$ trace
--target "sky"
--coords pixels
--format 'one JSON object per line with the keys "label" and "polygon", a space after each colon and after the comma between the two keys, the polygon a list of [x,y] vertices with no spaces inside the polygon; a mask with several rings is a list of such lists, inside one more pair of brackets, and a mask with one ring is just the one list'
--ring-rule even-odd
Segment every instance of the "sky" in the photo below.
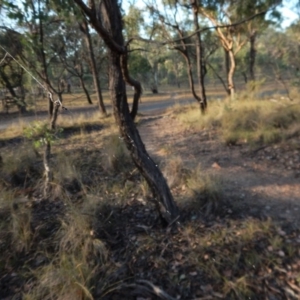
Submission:
{"label": "sky", "polygon": [[[283,0],[283,4],[281,8],[280,9],[282,13],[283,21],[281,22],[281,26],[283,29],[287,27],[292,23],[299,17],[297,13],[293,11],[294,9],[295,4],[298,0]],[[143,1],[137,0],[123,0],[123,7],[125,10],[129,7],[130,3],[136,3],[134,4],[141,8],[144,6]],[[0,26],[8,26],[7,18],[6,18],[2,15],[0,15]],[[161,1],[158,0],[154,1],[156,2],[156,3]],[[16,0],[19,1],[21,0]]]}
{"label": "sky", "polygon": [[[283,29],[287,27],[291,24],[299,17],[298,14],[293,11],[295,4],[298,0],[283,0],[283,4],[279,11],[281,11],[283,20],[282,19],[281,26]],[[123,0],[123,7],[125,10],[129,7],[130,3],[134,3],[137,7],[141,8],[145,7],[143,1],[135,0]],[[160,2],[160,0],[155,0],[156,3]]]}
{"label": "sky", "polygon": [[282,14],[284,19],[281,25],[284,28],[289,26],[294,21],[298,18],[298,14],[293,11],[293,6],[295,6],[295,0],[291,1],[290,0],[287,0],[283,1],[283,6],[281,9]]}

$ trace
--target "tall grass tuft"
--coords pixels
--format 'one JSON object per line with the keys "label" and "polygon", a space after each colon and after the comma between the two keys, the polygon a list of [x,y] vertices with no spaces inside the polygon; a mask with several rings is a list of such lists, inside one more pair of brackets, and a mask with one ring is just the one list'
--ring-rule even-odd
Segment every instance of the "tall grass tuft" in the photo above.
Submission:
{"label": "tall grass tuft", "polygon": [[290,137],[300,134],[300,105],[299,101],[292,104],[285,101],[279,102],[275,102],[267,100],[258,100],[245,98],[234,101],[226,102],[216,101],[209,103],[208,112],[202,117],[196,107],[188,107],[177,113],[177,117],[186,128],[192,128],[200,130],[205,129],[213,129],[218,130],[223,141],[227,144],[247,143],[252,144],[269,144],[286,140]]}
{"label": "tall grass tuft", "polygon": [[214,213],[219,213],[222,209],[225,203],[225,202],[222,196],[222,183],[220,178],[215,175],[205,174],[201,169],[199,165],[190,176],[187,180],[187,186],[190,193],[192,197],[194,206],[196,209],[200,210],[207,216]]}

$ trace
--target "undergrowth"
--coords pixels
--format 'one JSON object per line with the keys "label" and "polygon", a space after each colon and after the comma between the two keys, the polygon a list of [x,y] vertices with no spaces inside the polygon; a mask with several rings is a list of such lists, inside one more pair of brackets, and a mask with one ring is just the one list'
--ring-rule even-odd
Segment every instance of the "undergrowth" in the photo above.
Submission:
{"label": "undergrowth", "polygon": [[223,141],[227,144],[233,145],[238,143],[259,144],[269,144],[284,141],[299,134],[300,130],[300,104],[298,100],[294,102],[262,100],[239,99],[229,102],[224,102],[216,101],[209,103],[209,107],[206,115],[202,116],[196,106],[186,108],[181,111],[177,111],[177,117],[183,123],[186,128],[203,129],[216,129],[220,134]]}
{"label": "undergrowth", "polygon": [[[1,154],[4,163],[0,168],[0,287],[1,297],[12,297],[30,300],[41,299],[81,300],[86,299],[209,299],[274,299],[284,299],[292,293],[299,297],[300,274],[299,231],[280,228],[270,220],[247,217],[241,219],[226,213],[233,200],[224,198],[222,178],[212,174],[205,174],[200,165],[188,169],[181,157],[169,155],[161,165],[172,191],[176,191],[183,214],[176,233],[160,224],[149,187],[132,163],[123,142],[110,120],[104,119],[91,124],[101,125],[90,132],[86,123],[65,123],[63,128],[78,127],[85,129],[61,135],[55,144],[51,159],[53,170],[52,190],[47,199],[41,194],[42,176],[42,158],[33,150],[28,141],[16,147],[9,145]],[[253,143],[272,142],[285,139],[298,132],[299,104],[280,104],[266,101],[236,102],[229,103],[212,103],[207,114],[202,118],[199,111],[192,106],[177,111],[178,118],[189,128],[212,128],[220,131],[226,143],[248,142]]]}

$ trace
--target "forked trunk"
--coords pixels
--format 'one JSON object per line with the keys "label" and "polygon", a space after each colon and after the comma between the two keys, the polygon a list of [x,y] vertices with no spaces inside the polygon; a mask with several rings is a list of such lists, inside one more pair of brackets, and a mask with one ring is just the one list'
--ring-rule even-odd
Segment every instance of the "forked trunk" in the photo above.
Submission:
{"label": "forked trunk", "polygon": [[138,110],[139,101],[141,96],[142,90],[142,88],[140,82],[135,80],[131,77],[130,77],[128,69],[128,60],[127,53],[126,53],[121,56],[121,65],[124,81],[134,88],[133,102],[132,106],[131,113],[130,113],[133,120],[134,120],[137,114]]}
{"label": "forked trunk", "polygon": [[[113,107],[114,115],[125,143],[135,164],[149,185],[152,191],[157,203],[160,208],[160,212],[163,218],[170,224],[179,217],[179,212],[166,181],[158,167],[148,154],[137,129],[130,114],[127,99],[125,82],[123,78],[121,63],[121,54],[112,47],[110,47],[109,54],[110,72],[109,85]],[[123,46],[124,42],[122,32],[122,22],[121,15],[119,10],[118,1],[104,0],[101,5],[102,21],[106,30],[110,32],[114,43]],[[113,41],[104,39],[109,45]]]}
{"label": "forked trunk", "polygon": [[120,54],[110,51],[110,85],[111,97],[113,105],[114,115],[119,127],[122,136],[133,160],[133,161],[149,185],[160,208],[160,212],[163,218],[170,224],[178,217],[179,212],[166,181],[158,167],[148,154],[137,130],[129,111],[127,100],[125,83],[123,79],[120,63]]}
{"label": "forked trunk", "polygon": [[151,188],[153,195],[160,210],[162,217],[166,220],[168,224],[173,224],[179,217],[179,212],[166,181],[157,165],[149,156],[142,141],[138,131],[130,114],[127,99],[125,82],[123,77],[121,63],[121,56],[127,53],[125,48],[122,32],[122,19],[118,0],[102,0],[97,7],[94,1],[90,0],[90,7],[87,7],[85,3],[81,0],[74,0],[87,16],[89,21],[94,28],[103,39],[108,48],[109,60],[109,86],[114,115],[122,137],[131,156],[134,163]]}
{"label": "forked trunk", "polygon": [[176,48],[182,55],[185,59],[186,60],[187,70],[189,82],[189,86],[191,91],[194,98],[199,103],[201,112],[204,112],[203,108],[204,109],[202,100],[197,94],[195,90],[195,86],[194,84],[192,66],[191,61],[187,51],[180,48]]}
{"label": "forked trunk", "polygon": [[84,82],[83,77],[80,77],[80,83],[85,94],[88,102],[89,104],[93,104],[93,103],[90,96],[88,91],[86,87]]}

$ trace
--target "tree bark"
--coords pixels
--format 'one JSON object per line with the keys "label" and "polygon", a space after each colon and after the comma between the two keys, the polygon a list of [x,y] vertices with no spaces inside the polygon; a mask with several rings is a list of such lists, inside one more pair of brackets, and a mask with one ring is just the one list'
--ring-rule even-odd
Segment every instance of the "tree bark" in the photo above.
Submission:
{"label": "tree bark", "polygon": [[128,70],[128,57],[126,52],[125,54],[121,55],[121,65],[123,77],[126,83],[127,82],[130,86],[134,87],[133,103],[132,106],[131,113],[130,113],[133,120],[134,120],[137,114],[138,110],[139,101],[141,96],[142,90],[142,88],[140,82],[135,80],[131,77],[130,76]]}
{"label": "tree bark", "polygon": [[195,90],[195,87],[193,79],[192,66],[190,58],[188,54],[187,50],[183,50],[179,48],[174,48],[176,49],[180,52],[185,59],[186,61],[188,77],[189,81],[189,85],[193,96],[197,101],[199,103],[201,111],[202,111],[202,103],[201,99],[197,94]]}
{"label": "tree bark", "polygon": [[250,43],[249,61],[249,67],[250,79],[251,81],[255,81],[255,69],[254,71],[256,56],[256,50],[255,46],[256,38],[256,31],[255,31],[251,33],[249,41]]}
{"label": "tree bark", "polygon": [[[149,185],[151,189],[162,216],[169,224],[173,224],[175,220],[179,217],[179,212],[166,181],[158,167],[155,163],[149,156],[141,139],[137,129],[130,114],[127,99],[125,82],[123,76],[121,64],[121,56],[126,53],[126,48],[124,45],[122,30],[122,20],[119,6],[117,0],[104,0],[100,2],[99,11],[92,0],[89,9],[82,0],[74,0],[89,17],[89,20],[107,45],[109,49],[109,86],[112,102],[114,114],[117,123],[122,137],[126,145],[135,164]],[[98,19],[99,14],[102,17]]]}
{"label": "tree bark", "polygon": [[193,0],[191,0],[191,3],[193,12],[193,16],[194,26],[196,34],[195,36],[196,42],[196,49],[197,67],[198,83],[200,91],[200,93],[202,97],[200,104],[200,106],[202,113],[205,113],[207,106],[206,92],[205,91],[204,78],[206,73],[206,69],[205,65],[202,41],[201,39],[201,35],[199,31],[198,14],[198,6],[197,1]]}
{"label": "tree bark", "polygon": [[53,179],[53,174],[50,165],[51,147],[50,141],[47,141],[45,146],[43,158],[44,172],[44,190],[43,192],[45,199],[48,195],[50,190],[50,186],[51,182]]}
{"label": "tree bark", "polygon": [[56,103],[53,103],[51,100],[53,107],[52,115],[51,118],[50,123],[50,127],[53,131],[56,127],[56,123],[58,115],[59,107],[60,109],[60,104],[63,100],[62,99],[62,94],[60,93],[57,94],[58,98],[60,103]]}
{"label": "tree bark", "polygon": [[89,104],[93,104],[93,103],[90,96],[88,91],[85,85],[84,81],[82,77],[79,77],[80,83],[85,94],[88,102]]}
{"label": "tree bark", "polygon": [[50,120],[52,119],[54,106],[53,102],[49,94],[48,96],[48,113]]}
{"label": "tree bark", "polygon": [[230,63],[229,71],[227,75],[228,87],[228,92],[230,96],[231,100],[233,100],[235,96],[235,89],[233,77],[235,70],[236,65],[235,62],[235,58],[234,54],[232,50],[229,50],[228,53],[228,55]]}
{"label": "tree bark", "polygon": [[99,109],[102,114],[106,115],[106,109],[104,103],[100,85],[100,82],[98,74],[98,70],[97,70],[95,57],[92,45],[92,41],[91,38],[87,21],[83,21],[80,25],[80,30],[83,32],[88,50],[90,58],[90,65],[93,77],[94,87],[95,88],[98,101]]}

